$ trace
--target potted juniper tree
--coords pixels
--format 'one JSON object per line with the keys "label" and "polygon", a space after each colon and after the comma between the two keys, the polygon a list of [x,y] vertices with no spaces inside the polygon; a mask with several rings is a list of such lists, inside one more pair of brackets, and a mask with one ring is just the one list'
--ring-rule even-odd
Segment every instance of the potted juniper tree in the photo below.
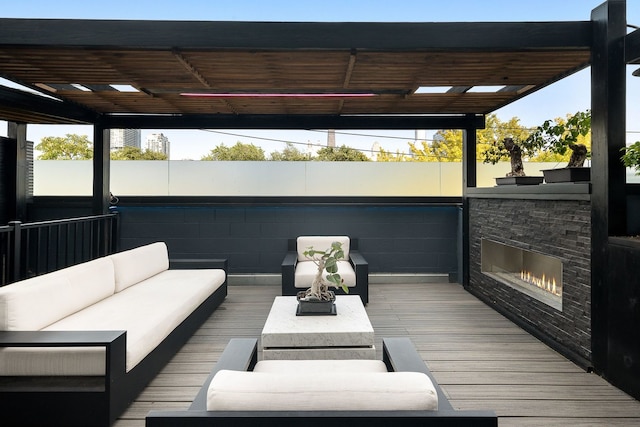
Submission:
{"label": "potted juniper tree", "polygon": [[[522,140],[507,138],[495,144],[485,152],[484,163],[494,164],[505,158],[511,159],[511,171],[506,177],[522,177],[526,176],[523,165],[523,159],[531,159],[543,153],[547,153],[563,155],[570,150],[571,154],[567,167],[543,171],[545,182],[580,181],[590,181],[590,168],[583,166],[590,154],[586,145],[582,142],[591,130],[591,113],[588,109],[586,112],[578,112],[570,116],[565,120],[560,119],[548,120],[538,127],[526,138]],[[540,183],[542,180],[535,180],[529,183]]]}
{"label": "potted juniper tree", "polygon": [[310,288],[297,294],[298,306],[297,315],[321,314],[336,314],[335,303],[335,294],[330,288],[340,288],[346,293],[348,293],[348,288],[345,284],[338,271],[338,261],[344,258],[344,253],[341,242],[332,242],[331,246],[325,250],[317,250],[310,246],[303,254],[317,265],[317,271]]}
{"label": "potted juniper tree", "polygon": [[563,182],[590,181],[590,168],[583,165],[590,154],[585,144],[579,142],[581,137],[586,137],[591,129],[591,113],[588,109],[586,112],[578,112],[571,116],[564,122],[558,120],[554,121],[548,120],[533,133],[534,144],[557,154],[564,154],[571,149],[571,155],[566,167],[547,170],[543,171],[546,183]]}

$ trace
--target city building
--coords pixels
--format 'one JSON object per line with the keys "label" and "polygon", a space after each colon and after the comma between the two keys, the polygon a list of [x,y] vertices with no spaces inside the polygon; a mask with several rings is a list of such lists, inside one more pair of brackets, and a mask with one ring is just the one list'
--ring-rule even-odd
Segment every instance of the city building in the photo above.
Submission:
{"label": "city building", "polygon": [[111,151],[119,150],[125,147],[133,147],[141,149],[141,133],[140,129],[110,129],[110,147]]}
{"label": "city building", "polygon": [[161,133],[147,134],[145,148],[150,151],[162,153],[166,155],[168,159],[170,155],[170,142],[168,138],[163,134]]}

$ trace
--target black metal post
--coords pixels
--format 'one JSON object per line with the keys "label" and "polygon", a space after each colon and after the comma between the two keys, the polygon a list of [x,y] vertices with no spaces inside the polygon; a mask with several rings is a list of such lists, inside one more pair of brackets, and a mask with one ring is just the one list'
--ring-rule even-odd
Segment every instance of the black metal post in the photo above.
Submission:
{"label": "black metal post", "polygon": [[462,269],[461,276],[462,283],[466,288],[469,284],[469,264],[470,260],[469,237],[469,201],[467,193],[469,188],[475,188],[477,185],[477,164],[476,160],[477,146],[477,138],[476,129],[465,129],[463,132],[463,143],[462,168],[463,180],[462,184],[463,188],[462,211],[462,221],[461,231],[462,235],[460,239],[462,260],[461,265]]}
{"label": "black metal post", "polygon": [[110,141],[109,130],[104,128],[101,124],[96,124],[94,127],[94,147],[93,170],[93,214],[98,215],[108,213],[110,194],[109,188],[110,180]]}
{"label": "black metal post", "polygon": [[21,221],[11,221],[8,225],[14,228],[11,233],[10,246],[13,249],[11,254],[12,258],[10,265],[9,264],[10,271],[8,276],[11,282],[15,282],[21,280],[22,262],[23,260],[21,246],[22,233],[21,232]]}
{"label": "black metal post", "polygon": [[591,287],[592,359],[596,372],[601,374],[608,365],[609,328],[609,285],[607,281],[608,269],[608,240],[610,235],[626,234],[625,169],[620,159],[621,149],[625,146],[626,116],[626,68],[624,46],[624,40],[626,33],[626,0],[610,0],[592,10],[593,36],[591,76],[592,96],[592,165],[591,170],[592,192]]}

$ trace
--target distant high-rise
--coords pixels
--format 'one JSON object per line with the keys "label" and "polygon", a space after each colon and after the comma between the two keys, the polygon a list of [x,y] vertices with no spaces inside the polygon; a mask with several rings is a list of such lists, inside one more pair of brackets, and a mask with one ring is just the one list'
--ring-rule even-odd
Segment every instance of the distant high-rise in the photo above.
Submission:
{"label": "distant high-rise", "polygon": [[166,155],[168,159],[170,155],[170,141],[166,136],[161,133],[157,134],[149,134],[146,138],[146,149],[150,151],[162,153]]}
{"label": "distant high-rise", "polygon": [[327,145],[329,147],[334,147],[336,146],[335,133],[335,129],[330,129],[328,130]]}
{"label": "distant high-rise", "polygon": [[133,147],[141,149],[141,133],[140,129],[110,129],[110,147],[111,151],[119,150],[125,147]]}

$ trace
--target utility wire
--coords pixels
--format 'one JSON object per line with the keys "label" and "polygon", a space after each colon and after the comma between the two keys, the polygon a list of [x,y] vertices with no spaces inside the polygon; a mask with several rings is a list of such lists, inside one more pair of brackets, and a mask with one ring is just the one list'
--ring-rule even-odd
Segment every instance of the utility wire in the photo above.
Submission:
{"label": "utility wire", "polygon": [[[301,142],[289,140],[256,136],[236,133],[219,131],[211,129],[199,129],[206,132],[243,138],[296,145],[307,147],[316,147],[325,148],[326,144],[306,142]],[[346,132],[335,132],[336,134],[345,135],[386,139],[395,139],[408,141],[407,143],[415,141],[404,137],[381,135]],[[407,153],[403,151],[396,151],[395,153],[389,150],[388,154],[395,156],[414,157],[413,153]],[[528,130],[532,131],[538,128],[510,128],[490,127],[486,129],[501,130]],[[380,153],[376,150],[350,147],[351,149],[365,153]],[[309,132],[327,133],[327,130],[308,129]],[[422,139],[419,141],[424,141],[428,143],[437,141],[434,139]],[[640,134],[640,130],[636,131],[625,131],[629,134]],[[438,156],[427,156],[435,158]],[[383,151],[387,151],[382,148]]]}

